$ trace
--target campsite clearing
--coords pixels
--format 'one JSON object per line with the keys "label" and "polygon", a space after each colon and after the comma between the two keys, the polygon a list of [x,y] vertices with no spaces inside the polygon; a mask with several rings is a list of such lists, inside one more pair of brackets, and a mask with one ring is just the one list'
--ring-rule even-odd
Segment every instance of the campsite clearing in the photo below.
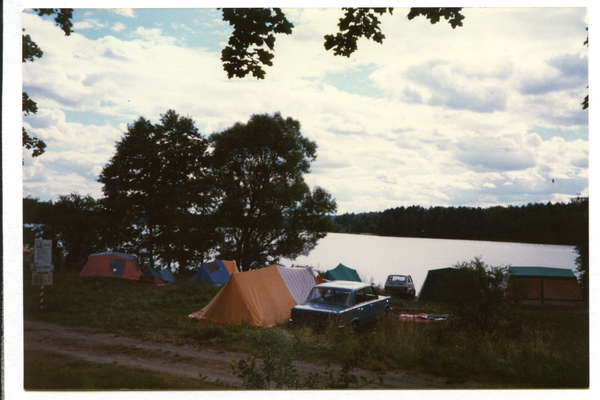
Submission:
{"label": "campsite clearing", "polygon": [[[222,288],[211,285],[188,285],[184,283],[158,285],[125,279],[99,278],[82,278],[74,271],[61,271],[56,274],[53,284],[45,289],[44,310],[39,310],[39,287],[31,285],[31,272],[26,272],[23,277],[24,300],[23,307],[25,320],[58,324],[65,330],[87,333],[90,339],[101,333],[113,338],[123,337],[135,342],[154,343],[163,351],[148,352],[154,365],[164,357],[166,346],[188,346],[198,351],[232,352],[246,359],[255,354],[262,360],[269,352],[273,357],[286,356],[300,363],[342,366],[353,360],[359,361],[355,368],[370,371],[366,376],[377,371],[387,371],[383,383],[391,385],[390,377],[407,373],[411,376],[437,376],[441,381],[455,383],[443,387],[494,387],[507,386],[523,388],[589,388],[589,311],[587,307],[545,306],[517,306],[510,318],[503,319],[499,329],[491,334],[452,329],[448,321],[419,322],[390,318],[383,319],[376,327],[353,335],[345,330],[327,329],[324,333],[282,324],[267,328],[246,324],[217,323],[188,318],[189,313],[202,309],[211,302]],[[412,301],[406,302],[394,297],[392,307],[404,314],[421,313],[426,309],[434,313],[448,313],[442,303]],[[111,355],[123,350],[137,358],[138,350],[123,348],[116,340]],[[25,332],[25,346],[30,347],[30,332]],[[78,346],[89,346],[79,340]],[[63,346],[71,346],[69,340]]]}
{"label": "campsite clearing", "polygon": [[[220,381],[220,389],[240,389],[241,380],[227,372],[229,365],[235,361],[248,358],[248,354],[199,348],[190,346],[129,338],[107,333],[97,333],[87,330],[69,328],[59,325],[41,321],[25,320],[24,327],[24,340],[26,352],[41,350],[99,364],[107,364],[130,367],[190,378],[200,379],[200,375],[208,382]],[[507,388],[507,386],[491,385],[470,382],[458,384],[447,384],[443,378],[395,372],[383,375],[383,385],[377,381],[370,384],[366,389],[446,389]],[[297,362],[293,364],[301,376],[307,376],[309,372],[317,373],[324,378],[327,365],[321,363]],[[25,380],[32,385],[25,388],[30,390],[43,389],[35,385],[35,380],[28,377],[25,370]],[[357,369],[353,372],[359,376],[369,376],[371,372]],[[64,389],[72,388],[67,381]]]}

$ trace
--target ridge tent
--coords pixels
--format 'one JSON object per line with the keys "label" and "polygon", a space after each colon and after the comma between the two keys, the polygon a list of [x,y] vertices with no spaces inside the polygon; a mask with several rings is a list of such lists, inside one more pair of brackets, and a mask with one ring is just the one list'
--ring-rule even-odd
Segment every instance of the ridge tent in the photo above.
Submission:
{"label": "ridge tent", "polygon": [[291,316],[291,308],[296,305],[305,302],[311,290],[317,283],[314,273],[306,268],[288,268],[276,265],[261,269],[233,274],[216,296],[201,310],[187,316],[191,318],[222,323],[246,323],[259,326],[269,327],[279,323],[286,323]]}
{"label": "ridge tent", "polygon": [[106,252],[108,253],[91,254],[79,276],[82,277],[105,277],[122,278],[135,280],[140,278],[142,271],[137,260],[137,256],[124,253],[114,252]]}
{"label": "ridge tent", "polygon": [[419,292],[417,299],[419,301],[446,302],[449,301],[441,293],[441,284],[449,276],[457,271],[457,269],[449,267],[450,268],[443,268],[428,271],[426,278]]}
{"label": "ridge tent", "polygon": [[361,282],[361,279],[358,274],[357,271],[344,265],[340,263],[337,267],[328,271],[324,272],[321,276],[324,280],[333,281],[337,280],[341,280]]}
{"label": "ridge tent", "polygon": [[175,278],[169,268],[166,268],[159,271],[158,272],[163,280],[164,281],[169,283],[173,283],[175,280]]}
{"label": "ridge tent", "polygon": [[225,284],[232,274],[239,272],[236,265],[235,261],[217,260],[215,262],[203,263],[198,271],[190,280],[185,283],[190,284],[213,284],[218,285]]}
{"label": "ridge tent", "polygon": [[517,266],[508,268],[510,276],[507,291],[507,297],[514,297],[518,291],[523,293],[518,294],[526,296],[521,302],[522,304],[543,305],[584,305],[582,293],[579,284],[575,275],[571,269],[542,267],[524,267]]}

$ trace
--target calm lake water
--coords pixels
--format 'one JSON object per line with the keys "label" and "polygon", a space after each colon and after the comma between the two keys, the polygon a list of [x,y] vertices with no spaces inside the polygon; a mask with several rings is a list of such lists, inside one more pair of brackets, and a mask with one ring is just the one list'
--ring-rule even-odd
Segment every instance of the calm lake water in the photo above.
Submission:
{"label": "calm lake water", "polygon": [[329,233],[325,238],[319,241],[315,249],[307,256],[302,256],[295,260],[281,260],[282,265],[309,265],[320,271],[324,271],[334,268],[340,263],[357,270],[361,280],[383,286],[385,280],[389,274],[407,274],[412,276],[418,293],[429,269],[448,268],[458,263],[470,261],[479,256],[484,263],[495,266],[538,266],[576,269],[575,260],[577,256],[573,246],[544,245],[501,242],[386,237],[333,233]]}

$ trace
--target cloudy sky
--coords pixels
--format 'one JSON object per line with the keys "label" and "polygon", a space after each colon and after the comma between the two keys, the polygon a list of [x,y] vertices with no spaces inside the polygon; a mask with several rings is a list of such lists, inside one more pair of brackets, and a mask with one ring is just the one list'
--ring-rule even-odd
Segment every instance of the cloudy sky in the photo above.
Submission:
{"label": "cloudy sky", "polygon": [[45,53],[42,58],[22,65],[22,87],[37,103],[39,113],[22,118],[27,131],[46,142],[48,151],[35,159],[24,149],[22,171],[23,195],[48,200],[73,192],[98,198],[103,195],[97,177],[112,155],[127,126],[141,116],[155,122],[169,109],[194,119],[199,130],[207,136],[249,119],[250,115],[277,112],[300,121],[303,135],[318,143],[318,156],[306,178],[308,185],[325,187],[337,201],[338,213],[376,211],[402,206],[467,206],[520,205],[536,202],[567,202],[574,196],[589,194],[588,114],[580,105],[588,90],[587,12],[586,8],[464,8],[464,26],[454,29],[445,21],[432,25],[422,17],[409,21],[406,17],[409,9],[395,8],[392,16],[382,16],[381,28],[386,37],[382,45],[363,39],[350,59],[323,50],[324,35],[335,33],[341,9],[283,9],[294,27],[292,36],[276,36],[274,66],[266,68],[266,80],[227,78],[219,56],[232,30],[217,9],[75,9],[73,19],[75,33],[67,38],[51,18],[42,18],[29,11],[18,13],[24,29]]}

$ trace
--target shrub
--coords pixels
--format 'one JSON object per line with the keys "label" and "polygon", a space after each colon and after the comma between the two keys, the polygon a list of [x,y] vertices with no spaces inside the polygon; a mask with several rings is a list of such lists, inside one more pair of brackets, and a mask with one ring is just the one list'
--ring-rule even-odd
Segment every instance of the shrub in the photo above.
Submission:
{"label": "shrub", "polygon": [[505,296],[509,277],[508,267],[489,266],[476,257],[473,261],[456,264],[457,273],[449,275],[447,280],[441,285],[441,289],[451,305],[455,323],[462,327],[479,329],[485,331],[492,331],[497,324],[499,319],[507,310],[507,301]]}

